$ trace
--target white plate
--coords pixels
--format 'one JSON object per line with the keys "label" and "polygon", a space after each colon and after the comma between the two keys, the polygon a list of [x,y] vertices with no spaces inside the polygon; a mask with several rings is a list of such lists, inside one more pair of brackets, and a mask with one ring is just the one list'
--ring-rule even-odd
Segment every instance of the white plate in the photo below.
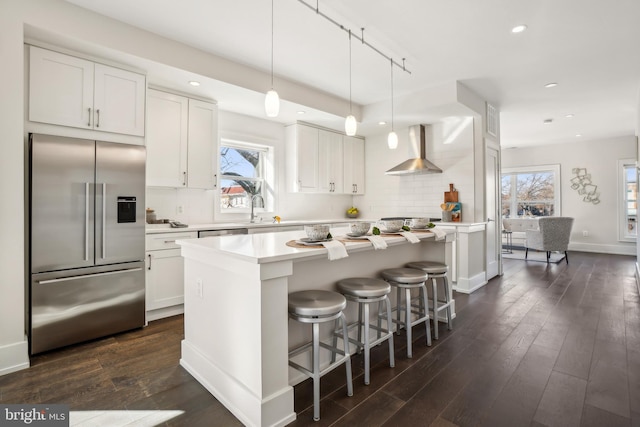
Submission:
{"label": "white plate", "polygon": [[312,245],[321,245],[322,243],[331,241],[333,239],[313,240],[309,238],[302,238],[298,240],[296,240],[296,243],[309,246]]}
{"label": "white plate", "polygon": [[350,238],[353,239],[364,239],[362,240],[369,238],[367,237],[373,235],[369,233],[368,233],[364,235],[354,235],[350,233],[345,234]]}
{"label": "white plate", "polygon": [[395,231],[393,232],[380,230],[381,232],[381,234],[388,235],[398,234],[406,230],[399,229],[401,230]]}

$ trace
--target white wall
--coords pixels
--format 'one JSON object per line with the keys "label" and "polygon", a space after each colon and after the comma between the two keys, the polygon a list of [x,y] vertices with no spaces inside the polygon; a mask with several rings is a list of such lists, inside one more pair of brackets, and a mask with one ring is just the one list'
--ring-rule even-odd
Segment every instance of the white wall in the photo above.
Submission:
{"label": "white wall", "polygon": [[[345,212],[352,204],[352,195],[287,193],[286,185],[285,136],[284,126],[276,122],[219,110],[219,137],[263,144],[274,148],[275,185],[277,197],[274,212],[260,213],[264,221],[270,222],[273,215],[279,215],[283,220],[316,219],[336,219],[345,218]],[[248,213],[236,214],[224,214],[216,213],[214,208],[216,192],[211,190],[149,188],[147,192],[147,206],[155,210],[158,218],[176,219],[187,224],[199,224],[215,222],[225,222],[246,221],[250,218]],[[178,206],[183,207],[183,213],[178,213]]]}
{"label": "white wall", "polygon": [[[561,184],[561,215],[575,218],[571,238],[570,249],[582,251],[625,254],[636,254],[635,243],[623,242],[618,241],[618,199],[619,195],[618,180],[619,173],[617,161],[621,159],[635,158],[636,152],[634,136],[611,139],[571,143],[544,147],[509,149],[502,151],[502,168],[555,164],[560,164]],[[571,188],[570,180],[573,176],[572,168],[586,168],[592,177],[592,183],[598,186],[601,203],[596,205],[582,201],[583,197]],[[582,231],[588,231],[588,237],[583,237]]]}
{"label": "white wall", "polygon": [[0,56],[4,65],[0,68],[0,147],[0,196],[2,202],[0,213],[0,224],[2,224],[2,238],[0,242],[0,375],[28,366],[27,349],[24,324],[25,314],[24,280],[25,276],[24,234],[25,230],[24,199],[24,178],[23,99],[23,21],[20,15],[19,1],[1,1],[0,6]]}
{"label": "white wall", "polygon": [[385,175],[385,171],[410,158],[417,157],[417,147],[410,146],[408,128],[396,130],[399,138],[398,148],[394,150],[387,149],[387,133],[367,138],[365,146],[366,158],[366,195],[354,196],[354,203],[361,211],[363,217],[374,219],[389,216],[411,216],[442,217],[440,205],[444,200],[444,192],[449,190],[449,183],[453,183],[459,193],[459,200],[462,204],[462,221],[473,221],[474,203],[474,165],[473,120],[469,117],[461,117],[426,126],[426,157],[444,171],[440,174],[421,174],[401,176]]}

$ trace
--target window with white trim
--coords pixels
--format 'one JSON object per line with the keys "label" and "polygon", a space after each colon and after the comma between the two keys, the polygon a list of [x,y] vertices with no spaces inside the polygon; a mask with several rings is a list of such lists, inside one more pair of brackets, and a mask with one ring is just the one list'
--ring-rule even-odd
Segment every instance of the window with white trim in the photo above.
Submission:
{"label": "window with white trim", "polygon": [[502,218],[536,217],[543,216],[560,216],[560,165],[541,165],[539,166],[512,168],[503,168],[501,175],[502,203]]}
{"label": "window with white trim", "polygon": [[624,159],[618,161],[619,179],[619,201],[618,218],[619,240],[624,241],[636,241],[637,233],[637,174],[636,163],[634,159]]}
{"label": "window with white trim", "polygon": [[253,198],[256,212],[265,212],[274,206],[273,159],[273,147],[221,138],[219,157],[220,178],[219,209],[221,213],[249,212]]}

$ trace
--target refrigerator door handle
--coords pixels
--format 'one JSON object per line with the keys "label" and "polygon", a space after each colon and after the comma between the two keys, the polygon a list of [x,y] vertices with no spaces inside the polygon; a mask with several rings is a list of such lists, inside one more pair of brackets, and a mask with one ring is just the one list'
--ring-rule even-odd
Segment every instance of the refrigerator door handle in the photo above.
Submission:
{"label": "refrigerator door handle", "polygon": [[142,268],[129,268],[131,269],[126,269],[99,273],[83,275],[68,277],[53,279],[38,281],[37,283],[42,285],[60,282],[67,282],[67,281],[83,279],[93,277],[104,276],[124,273],[128,273],[142,270]]}
{"label": "refrigerator door handle", "polygon": [[89,207],[90,209],[89,200],[90,183],[86,182],[85,185],[85,255],[84,260],[88,262],[89,256],[89,220],[90,214]]}
{"label": "refrigerator door handle", "polygon": [[106,183],[102,183],[102,259],[106,259]]}

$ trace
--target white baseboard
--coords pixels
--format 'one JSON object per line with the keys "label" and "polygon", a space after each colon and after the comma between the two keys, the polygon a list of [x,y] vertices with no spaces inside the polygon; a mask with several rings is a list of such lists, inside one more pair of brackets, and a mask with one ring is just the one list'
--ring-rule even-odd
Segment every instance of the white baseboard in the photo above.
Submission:
{"label": "white baseboard", "polygon": [[458,277],[458,281],[454,283],[453,289],[454,291],[469,294],[482,287],[488,283],[486,279],[486,272],[483,272],[469,278],[464,278]]}
{"label": "white baseboard", "polygon": [[29,368],[30,364],[28,350],[28,342],[25,336],[25,340],[0,347],[0,376],[21,370]]}
{"label": "white baseboard", "polygon": [[629,255],[636,256],[636,245],[634,244],[617,245],[603,244],[579,243],[569,243],[569,251],[576,251],[596,253],[614,254],[621,255]]}
{"label": "white baseboard", "polygon": [[182,314],[184,313],[184,307],[183,303],[178,305],[172,306],[159,309],[151,310],[146,312],[146,321],[147,323],[151,321],[158,320],[164,318]]}

